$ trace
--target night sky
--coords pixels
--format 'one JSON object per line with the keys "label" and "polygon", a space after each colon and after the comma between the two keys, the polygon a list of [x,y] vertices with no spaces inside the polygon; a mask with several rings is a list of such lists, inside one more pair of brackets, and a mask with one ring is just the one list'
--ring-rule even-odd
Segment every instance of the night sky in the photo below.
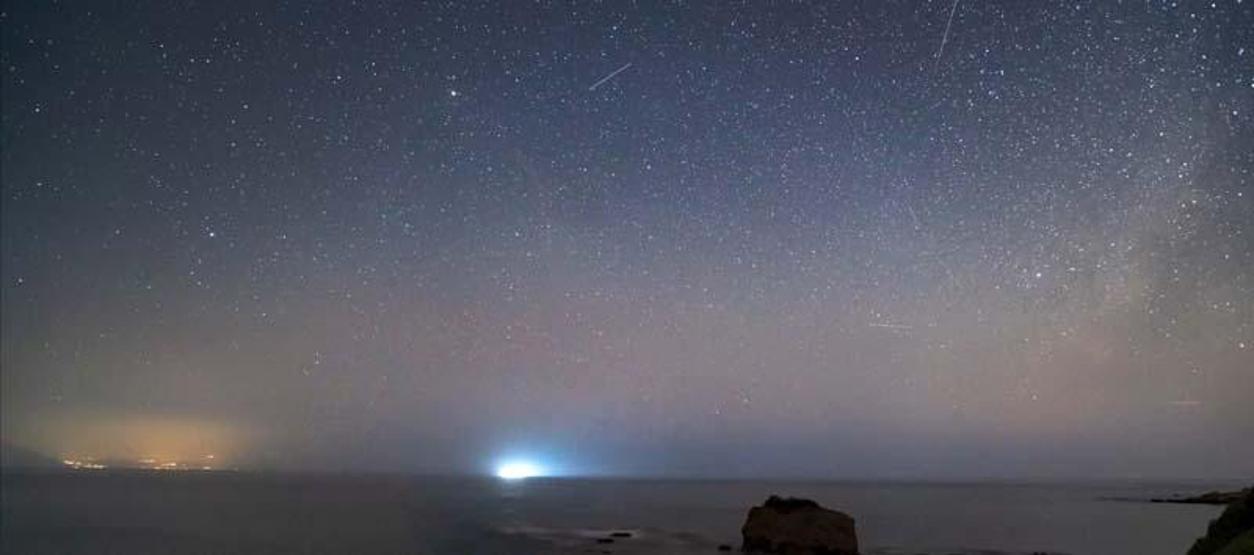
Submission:
{"label": "night sky", "polygon": [[56,457],[193,459],[207,454],[237,468],[482,472],[506,457],[528,458],[559,474],[862,477],[1225,477],[1254,475],[1254,9],[1250,0],[1090,2],[994,0],[790,3],[44,2],[14,0],[2,12],[2,336],[0,412],[4,442]]}

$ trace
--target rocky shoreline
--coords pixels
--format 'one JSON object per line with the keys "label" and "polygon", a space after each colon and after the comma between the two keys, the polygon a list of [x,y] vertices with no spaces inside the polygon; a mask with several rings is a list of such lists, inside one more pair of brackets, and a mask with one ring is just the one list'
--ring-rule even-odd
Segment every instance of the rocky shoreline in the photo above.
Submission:
{"label": "rocky shoreline", "polygon": [[[925,553],[944,553],[948,555],[1010,555],[1009,551],[949,549],[938,550],[901,549],[886,547],[860,550],[854,518],[847,513],[827,508],[812,500],[771,495],[762,505],[751,507],[741,528],[741,544],[719,542],[693,534],[679,533],[656,529],[554,529],[519,527],[501,530],[507,534],[538,540],[553,547],[552,553],[593,553],[601,555],[632,555],[652,553],[693,554],[728,552],[786,555],[918,555]],[[1220,517],[1211,522],[1204,536],[1195,541],[1187,555],[1254,555],[1254,487],[1235,492],[1209,492],[1200,495],[1149,499],[1149,502],[1216,505],[1225,503],[1228,507]],[[1025,551],[1020,555],[1062,555],[1053,552]]]}
{"label": "rocky shoreline", "polygon": [[1197,540],[1189,550],[1187,555],[1249,555],[1254,552],[1254,488],[1249,488],[1239,493],[1236,499],[1229,503],[1223,513],[1209,524],[1206,534]]}

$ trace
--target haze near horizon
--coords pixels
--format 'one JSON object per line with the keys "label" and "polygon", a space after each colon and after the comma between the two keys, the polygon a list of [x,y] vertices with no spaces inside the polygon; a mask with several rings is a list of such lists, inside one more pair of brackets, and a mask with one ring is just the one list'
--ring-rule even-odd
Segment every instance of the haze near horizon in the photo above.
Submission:
{"label": "haze near horizon", "polygon": [[156,2],[120,9],[74,3],[7,2],[0,16],[0,199],[0,437],[51,458],[234,468],[491,473],[504,464],[529,464],[551,475],[961,479],[1088,478],[1226,478],[1254,476],[1254,8],[1250,3],[946,2],[905,3],[586,5],[523,3],[248,4]]}

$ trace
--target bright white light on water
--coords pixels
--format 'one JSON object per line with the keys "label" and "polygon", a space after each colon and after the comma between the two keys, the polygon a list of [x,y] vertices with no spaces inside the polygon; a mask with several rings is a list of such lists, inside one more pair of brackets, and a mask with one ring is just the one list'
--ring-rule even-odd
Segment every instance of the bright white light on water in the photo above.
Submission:
{"label": "bright white light on water", "polygon": [[499,478],[509,480],[516,480],[539,476],[544,472],[536,465],[525,461],[515,461],[502,464],[497,468],[496,474]]}

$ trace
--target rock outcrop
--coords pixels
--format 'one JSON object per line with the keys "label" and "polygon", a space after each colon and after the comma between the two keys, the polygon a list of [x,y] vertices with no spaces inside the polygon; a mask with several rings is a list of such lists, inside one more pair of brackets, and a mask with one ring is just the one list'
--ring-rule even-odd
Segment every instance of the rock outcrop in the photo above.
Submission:
{"label": "rock outcrop", "polygon": [[788,555],[859,555],[854,518],[844,513],[824,508],[812,500],[795,498],[782,498],[772,495],[763,505],[751,508],[742,529],[742,551]]}
{"label": "rock outcrop", "polygon": [[1254,488],[1244,490],[1242,497],[1230,503],[1221,515],[1209,524],[1206,535],[1195,542],[1188,552],[1188,555],[1247,555],[1254,552]]}

